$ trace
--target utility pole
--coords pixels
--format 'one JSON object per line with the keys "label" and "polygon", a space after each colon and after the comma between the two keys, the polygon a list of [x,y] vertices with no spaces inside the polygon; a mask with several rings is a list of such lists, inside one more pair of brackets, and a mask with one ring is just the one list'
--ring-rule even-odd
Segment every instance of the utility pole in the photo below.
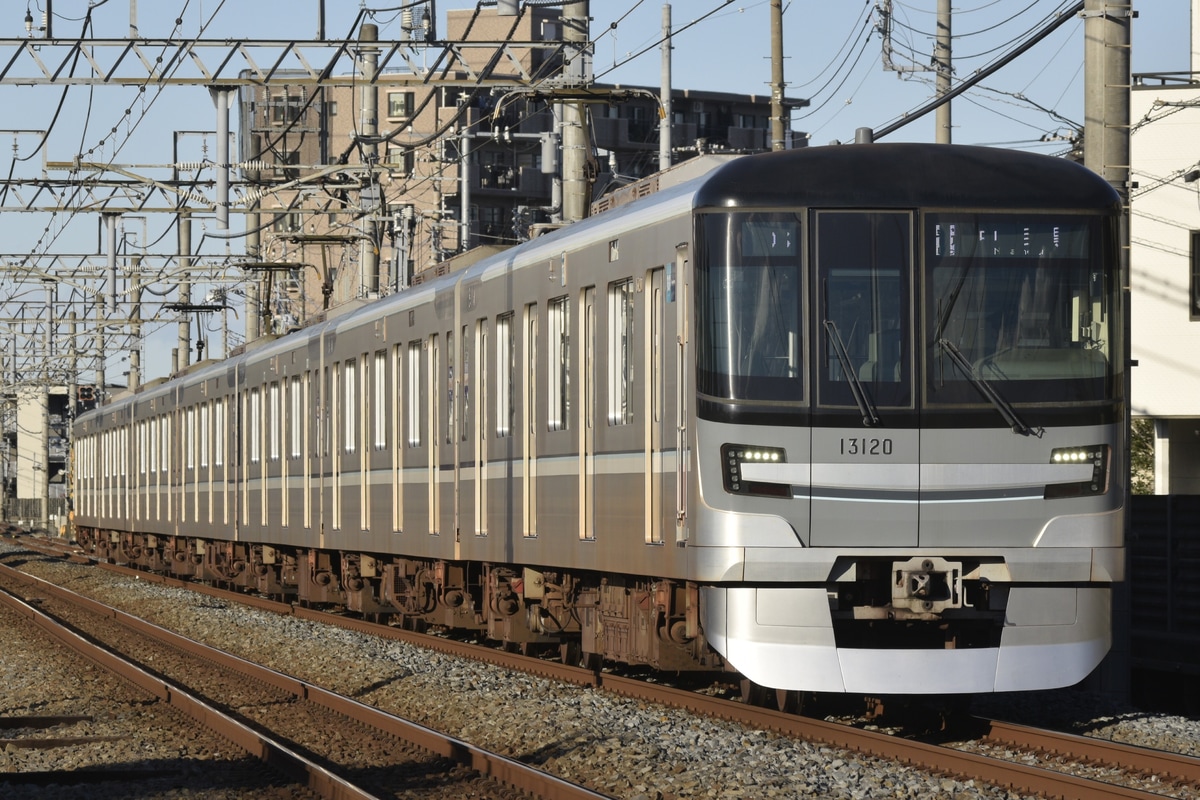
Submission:
{"label": "utility pole", "polygon": [[[1130,112],[1131,73],[1130,68],[1131,25],[1135,14],[1131,0],[1084,0],[1084,60],[1085,84],[1084,164],[1109,182],[1120,196],[1123,209],[1119,233],[1121,289],[1124,308],[1130,309]],[[1117,583],[1112,596],[1113,647],[1103,666],[1100,682],[1121,694],[1128,693],[1128,644],[1130,627],[1128,583]],[[1126,363],[1123,369],[1125,398],[1131,396],[1131,370]],[[1130,314],[1126,312],[1123,335],[1127,349],[1131,334]],[[1130,457],[1128,451],[1120,468],[1130,475]],[[1130,485],[1126,479],[1124,503],[1127,509],[1130,504]],[[1130,535],[1130,514],[1125,514],[1125,540]],[[1125,424],[1129,425],[1129,411],[1126,405]],[[1120,356],[1128,357],[1128,350]]]}
{"label": "utility pole", "polygon": [[134,269],[134,276],[132,280],[130,303],[130,336],[132,344],[129,353],[129,370],[127,384],[128,389],[132,392],[136,392],[140,386],[141,374],[141,352],[140,348],[141,330],[141,309],[142,285],[138,277],[139,271]]}
{"label": "utility pole", "polygon": [[230,149],[229,144],[229,112],[235,97],[235,90],[228,86],[211,86],[209,90],[216,108],[216,156],[215,173],[216,181],[214,203],[217,229],[223,231],[228,230],[229,202]]}
{"label": "utility pole", "polygon": [[368,183],[361,194],[365,214],[363,219],[364,237],[360,243],[361,263],[364,287],[372,296],[379,293],[379,261],[377,219],[380,208],[380,194],[375,169],[379,163],[378,130],[378,86],[376,82],[379,56],[377,24],[365,23],[361,26],[360,35],[363,80],[360,125],[362,157],[368,168],[366,179]]}
{"label": "utility pole", "polygon": [[43,330],[43,353],[44,363],[42,384],[39,388],[39,400],[41,416],[39,458],[42,468],[38,479],[40,491],[40,517],[47,532],[51,530],[50,499],[50,470],[49,447],[50,419],[49,408],[50,388],[54,379],[52,368],[53,361],[52,344],[52,330],[54,326],[54,304],[57,282],[53,280],[45,280],[47,312]]}
{"label": "utility pole", "polygon": [[1130,65],[1131,23],[1135,14],[1130,0],[1084,0],[1085,113],[1084,144],[1084,164],[1108,180],[1128,205],[1130,172]]}
{"label": "utility pole", "polygon": [[[951,91],[951,0],[938,0],[936,28],[937,33],[934,51],[934,61],[936,72],[937,97],[943,97]],[[952,140],[951,101],[948,100],[937,107],[935,118],[936,143],[950,144]]]}
{"label": "utility pole", "polygon": [[[192,232],[192,225],[190,213],[185,211],[178,216],[178,241],[180,257],[180,270],[182,277],[178,285],[178,302],[182,307],[191,304],[191,284],[188,276],[191,268]],[[190,365],[190,355],[191,319],[188,311],[182,311],[178,325],[178,342],[176,350],[176,362],[173,366],[175,372],[180,372]],[[252,315],[249,309],[246,310],[248,318]]]}
{"label": "utility pole", "polygon": [[118,288],[117,265],[117,221],[121,215],[113,213],[104,213],[103,217],[106,227],[106,246],[108,289],[108,307],[110,312],[115,312],[116,308]]}
{"label": "utility pole", "polygon": [[[589,197],[586,173],[589,148],[584,104],[579,102],[562,103],[563,137],[563,217],[566,222],[578,221],[586,217]],[[563,24],[565,69],[568,86],[585,87],[591,84],[591,61],[589,35],[590,0],[574,0],[563,4]]]}
{"label": "utility pole", "polygon": [[[245,250],[248,260],[259,263],[262,259],[261,248],[261,221],[258,183],[261,178],[261,171],[256,166],[245,169],[245,175],[254,185],[249,194],[250,199],[245,216],[245,224],[246,234],[244,238]],[[245,292],[245,340],[248,344],[260,337],[259,295],[260,277],[256,275],[246,281]],[[252,153],[256,161],[262,159],[262,148],[257,135],[253,136]],[[297,304],[303,309],[305,299],[301,296]],[[321,26],[323,27],[323,10]],[[303,317],[302,310],[299,317]]]}
{"label": "utility pole", "polygon": [[784,78],[782,28],[782,0],[770,0],[771,28],[771,151],[780,151],[785,149],[784,102],[785,85]]}
{"label": "utility pole", "polygon": [[671,52],[672,48],[671,37],[671,5],[665,2],[662,9],[662,18],[661,73],[662,77],[661,102],[663,117],[660,123],[659,152],[659,171],[668,168],[671,164],[673,116],[672,109],[672,78],[671,71],[672,63]]}

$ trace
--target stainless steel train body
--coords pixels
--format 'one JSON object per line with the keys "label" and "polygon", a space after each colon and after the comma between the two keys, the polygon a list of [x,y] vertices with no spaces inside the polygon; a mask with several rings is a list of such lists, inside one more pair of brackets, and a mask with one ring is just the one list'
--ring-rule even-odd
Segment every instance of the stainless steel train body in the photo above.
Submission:
{"label": "stainless steel train body", "polygon": [[674,669],[731,665],[757,684],[781,689],[876,693],[975,692],[1051,687],[1078,682],[1096,666],[1109,646],[1110,585],[1123,577],[1126,348],[1117,254],[1118,199],[1100,177],[1065,161],[991,149],[921,145],[861,145],[736,158],[698,179],[621,207],[344,315],[111,403],[77,421],[76,518],[80,539],[107,558],[430,623],[476,627],[511,643],[554,642],[594,655]]}

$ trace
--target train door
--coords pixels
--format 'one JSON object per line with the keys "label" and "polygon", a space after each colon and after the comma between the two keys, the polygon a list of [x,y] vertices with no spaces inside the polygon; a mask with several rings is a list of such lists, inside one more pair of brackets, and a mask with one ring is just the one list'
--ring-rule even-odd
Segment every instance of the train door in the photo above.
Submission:
{"label": "train door", "polygon": [[473,423],[475,432],[472,445],[475,449],[474,489],[475,533],[481,536],[488,534],[488,437],[489,423],[488,419],[490,378],[488,367],[490,353],[488,345],[489,339],[489,320],[481,319],[476,322],[475,353],[475,374],[474,383],[476,392]]}
{"label": "train door", "polygon": [[404,358],[405,344],[397,343],[392,346],[391,357],[391,380],[389,394],[390,401],[385,403],[391,410],[390,416],[392,437],[389,449],[392,468],[392,533],[401,533],[404,528],[404,465],[405,443],[407,439],[407,411],[415,399],[405,390],[406,364]]}
{"label": "train door", "polygon": [[676,501],[675,514],[677,543],[686,541],[688,537],[688,521],[687,517],[690,457],[688,418],[687,378],[690,359],[687,323],[690,305],[688,282],[689,248],[685,243],[677,247],[673,270],[666,279],[667,302],[675,305],[676,326],[675,379],[674,403],[675,409],[674,426],[676,431],[675,444],[675,472],[674,477]]}
{"label": "train door", "polygon": [[444,447],[438,471],[439,505],[443,517],[437,522],[441,532],[451,535],[457,542],[458,522],[457,494],[458,484],[458,472],[456,432],[458,428],[457,416],[458,384],[459,377],[457,359],[455,330],[451,329],[445,333],[445,372],[443,376],[445,383],[444,413],[441,417],[441,429],[439,437]]}
{"label": "train door", "polygon": [[594,423],[595,405],[595,286],[583,288],[580,295],[580,356],[582,368],[579,380],[580,401],[578,405],[579,455],[579,481],[580,539],[595,540],[595,462],[596,436]]}
{"label": "train door", "polygon": [[664,406],[666,391],[665,366],[665,280],[663,267],[648,272],[645,296],[645,341],[642,361],[646,366],[643,406],[645,410],[645,473],[646,543],[663,544],[667,510],[664,506],[664,498],[670,495],[666,470],[666,452],[674,445],[665,426]]}
{"label": "train door", "polygon": [[229,466],[237,449],[230,450],[229,396],[233,396],[227,393],[216,399],[214,407],[214,471],[219,485],[220,508],[221,512],[218,518],[221,526],[226,527],[232,526],[236,535],[236,520],[230,519],[230,490],[231,476],[237,473]]}
{"label": "train door", "polygon": [[536,408],[538,400],[538,311],[536,303],[526,304],[523,322],[522,394],[521,403],[522,502],[523,534],[526,538],[537,537],[537,455],[538,441],[536,421]]}
{"label": "train door", "polygon": [[440,486],[439,482],[441,449],[438,424],[442,393],[442,382],[438,333],[433,333],[430,337],[427,353],[428,362],[426,376],[428,382],[425,394],[427,398],[427,434],[429,441],[427,449],[427,483],[428,491],[427,504],[429,512],[428,531],[430,535],[440,534]]}
{"label": "train door", "polygon": [[458,408],[457,412],[458,428],[454,435],[457,452],[455,463],[457,515],[455,521],[456,543],[461,535],[460,526],[472,526],[471,531],[477,531],[476,504],[477,471],[476,458],[477,449],[472,438],[475,398],[473,394],[478,391],[475,359],[480,355],[473,346],[474,339],[467,324],[459,327],[459,383],[457,395]]}
{"label": "train door", "polygon": [[[812,432],[811,545],[816,546],[915,546],[917,542],[917,494],[919,486],[919,437],[915,422],[912,325],[912,213],[892,211],[813,211],[811,246],[816,312],[814,341],[818,342],[816,393]],[[846,525],[846,508],[853,502],[855,526]]]}

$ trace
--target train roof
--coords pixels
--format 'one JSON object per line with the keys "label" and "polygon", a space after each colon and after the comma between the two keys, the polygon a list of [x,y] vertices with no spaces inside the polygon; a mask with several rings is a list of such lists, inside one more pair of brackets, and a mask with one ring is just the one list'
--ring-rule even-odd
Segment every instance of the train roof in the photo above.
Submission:
{"label": "train roof", "polygon": [[717,168],[705,181],[695,197],[696,209],[790,206],[904,208],[920,206],[975,208],[1009,208],[1037,206],[1119,212],[1120,200],[1115,190],[1101,176],[1070,160],[1019,151],[977,146],[907,143],[869,144],[805,148],[746,157]]}

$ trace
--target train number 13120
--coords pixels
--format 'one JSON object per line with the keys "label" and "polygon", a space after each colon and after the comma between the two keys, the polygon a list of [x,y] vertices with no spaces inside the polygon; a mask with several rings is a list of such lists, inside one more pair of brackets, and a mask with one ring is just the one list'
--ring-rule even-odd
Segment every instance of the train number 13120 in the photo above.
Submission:
{"label": "train number 13120", "polygon": [[893,452],[893,440],[889,438],[860,437],[840,438],[840,455],[890,456]]}

